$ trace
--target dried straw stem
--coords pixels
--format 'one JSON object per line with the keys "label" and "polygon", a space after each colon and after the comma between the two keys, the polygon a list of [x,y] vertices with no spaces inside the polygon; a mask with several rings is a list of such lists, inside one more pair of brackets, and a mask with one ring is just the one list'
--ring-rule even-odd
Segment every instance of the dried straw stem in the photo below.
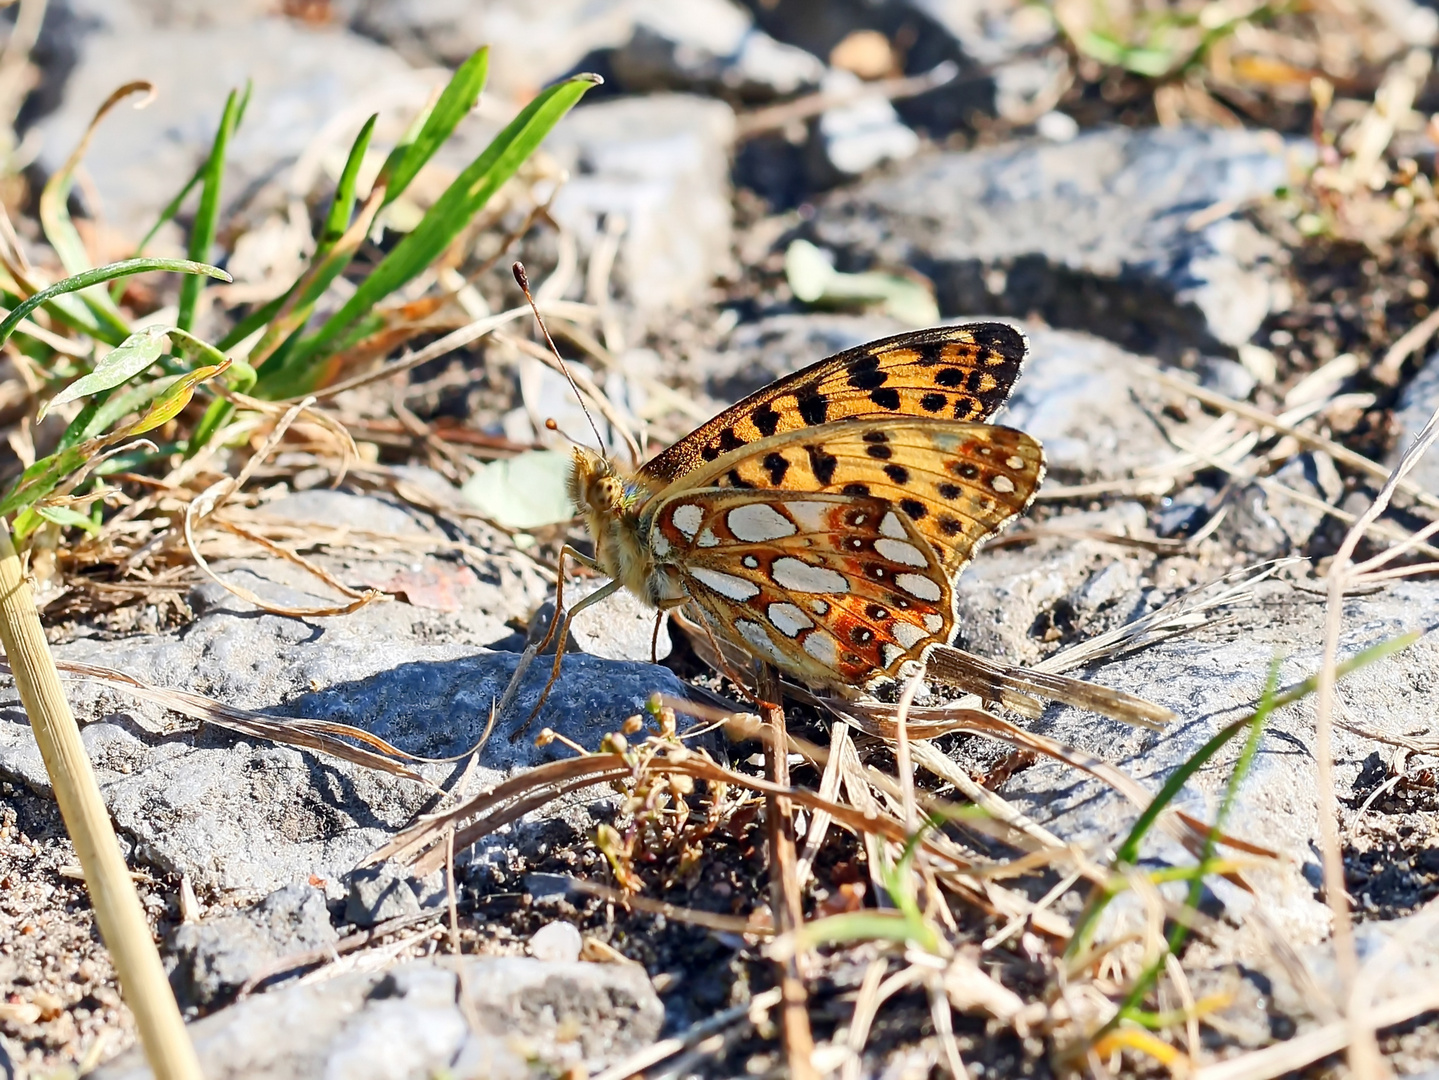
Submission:
{"label": "dried straw stem", "polygon": [[104,943],[110,951],[127,1003],[133,1011],[150,1067],[159,1080],[200,1080],[201,1072],[145,918],[48,647],[33,598],[7,527],[0,523],[0,637],[86,881]]}

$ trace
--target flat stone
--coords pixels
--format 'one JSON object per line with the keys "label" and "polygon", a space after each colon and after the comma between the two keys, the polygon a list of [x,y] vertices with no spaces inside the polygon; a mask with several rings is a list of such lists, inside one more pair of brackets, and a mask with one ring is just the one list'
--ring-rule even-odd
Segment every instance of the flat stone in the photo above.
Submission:
{"label": "flat stone", "polygon": [[282,957],[332,945],[339,940],[331,921],[323,892],[308,884],[296,883],[284,887],[247,910],[180,926],[172,936],[165,953],[172,967],[171,982],[182,1005],[208,1006],[234,994],[242,985]]}
{"label": "flat stone", "polygon": [[683,94],[657,94],[651,96],[604,101],[574,110],[555,128],[546,143],[546,150],[573,174],[550,207],[555,218],[576,235],[582,250],[591,250],[608,221],[624,222],[613,281],[617,292],[637,314],[640,326],[651,325],[667,313],[702,301],[714,279],[729,269],[731,262],[732,207],[729,180],[729,155],[734,136],[734,112],[726,103]]}
{"label": "flat stone", "polygon": [[583,943],[580,933],[574,925],[563,921],[557,921],[544,925],[532,935],[528,944],[531,955],[540,960],[570,962],[578,960]]}
{"label": "flat stone", "polygon": [[[1089,330],[1141,351],[1170,355],[1190,346],[1235,347],[1248,341],[1269,313],[1285,309],[1290,299],[1278,269],[1279,248],[1234,213],[1245,201],[1268,194],[1288,180],[1290,167],[1285,144],[1268,133],[1234,130],[1160,129],[1142,131],[1124,128],[1087,133],[1067,143],[1021,142],[975,151],[941,153],[828,198],[819,204],[813,224],[816,242],[848,254],[852,262],[914,267],[934,280],[942,312],[990,312],[1023,316],[1036,311],[1051,325]],[[1216,219],[1190,227],[1195,214],[1217,207]]]}
{"label": "flat stone", "polygon": [[[315,1077],[344,1077],[348,1080],[402,1080],[439,1075],[521,1080],[555,1075],[573,1067],[592,1071],[648,1044],[658,1037],[665,1013],[642,967],[626,964],[552,963],[528,958],[453,957],[406,963],[382,973],[356,974],[253,996],[188,1026],[207,1080],[310,1080]],[[141,1080],[152,1075],[138,1047],[93,1074],[97,1080]]]}
{"label": "flat stone", "polygon": [[167,5],[70,0],[56,30],[74,63],[53,112],[37,125],[43,141],[38,164],[46,173],[58,168],[75,148],[98,107],[115,88],[131,80],[146,79],[155,85],[156,99],[142,111],[124,105],[113,110],[97,130],[84,162],[102,206],[91,209],[136,242],[209,151],[228,93],[253,80],[253,92],[243,122],[230,142],[223,196],[228,206],[300,156],[326,123],[367,97],[422,96],[437,77],[416,72],[392,50],[344,29],[309,27],[281,17],[258,17],[255,4],[189,4]]}
{"label": "flat stone", "polygon": [[[315,875],[333,884],[408,821],[432,796],[414,781],[211,727],[196,732],[161,709],[99,682],[73,679],[67,687],[109,808],[136,857],[169,872],[189,874],[197,887],[259,895]],[[56,647],[57,658],[114,668],[158,686],[202,693],[230,705],[353,724],[419,756],[442,757],[463,753],[477,742],[520,657],[428,637],[421,623],[407,632],[395,624],[347,616],[302,621],[218,605],[177,633],[108,641],[79,640]],[[558,683],[524,739],[509,737],[530,711],[549,676],[549,662],[538,661],[484,751],[473,789],[496,782],[515,769],[570,753],[558,745],[535,748],[532,737],[547,726],[588,747],[642,708],[654,692],[683,696],[686,688],[665,668],[568,655]],[[49,782],[24,714],[10,690],[0,710],[0,774],[48,794]],[[460,765],[420,765],[419,770],[438,783],[457,775]]]}
{"label": "flat stone", "polygon": [[[1182,717],[1163,732],[1153,732],[1056,705],[1033,727],[1041,733],[1116,764],[1153,792],[1223,726],[1250,713],[1263,689],[1271,656],[1282,660],[1280,684],[1288,687],[1313,674],[1319,667],[1324,606],[1321,600],[1278,583],[1263,588],[1256,603],[1238,609],[1234,621],[1176,636],[1160,645],[1098,667],[1093,679],[1174,709]],[[1273,868],[1246,869],[1243,874],[1257,892],[1253,896],[1214,878],[1207,883],[1237,918],[1257,904],[1288,939],[1297,943],[1320,941],[1328,932],[1328,908],[1316,897],[1317,847],[1313,698],[1309,698],[1273,713],[1250,773],[1225,822],[1226,832],[1282,854]],[[1432,722],[1431,674],[1439,660],[1439,633],[1431,614],[1439,608],[1439,585],[1411,582],[1346,602],[1340,659],[1416,628],[1424,635],[1415,646],[1347,675],[1338,685],[1336,715],[1394,734],[1428,730]],[[1080,777],[1071,767],[1043,760],[1013,777],[1001,791],[1018,809],[1103,860],[1127,834],[1139,811],[1104,783]],[[1244,740],[1241,734],[1191,780],[1174,805],[1201,820],[1212,822]],[[1336,797],[1350,800],[1363,762],[1376,748],[1375,742],[1335,727]],[[1145,839],[1144,861],[1192,865],[1193,860],[1157,828]],[[1244,948],[1242,937],[1228,947]]]}

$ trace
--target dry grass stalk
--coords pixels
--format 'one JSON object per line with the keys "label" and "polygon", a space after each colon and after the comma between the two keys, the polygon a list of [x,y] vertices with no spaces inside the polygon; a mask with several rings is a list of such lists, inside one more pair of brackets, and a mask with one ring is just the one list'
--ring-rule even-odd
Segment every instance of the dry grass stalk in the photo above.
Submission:
{"label": "dry grass stalk", "polygon": [[126,1001],[135,1017],[149,1065],[160,1080],[199,1080],[202,1073],[162,966],[142,906],[118,846],[118,842],[58,676],[31,593],[7,528],[0,524],[0,638],[86,880],[102,937],[115,965]]}

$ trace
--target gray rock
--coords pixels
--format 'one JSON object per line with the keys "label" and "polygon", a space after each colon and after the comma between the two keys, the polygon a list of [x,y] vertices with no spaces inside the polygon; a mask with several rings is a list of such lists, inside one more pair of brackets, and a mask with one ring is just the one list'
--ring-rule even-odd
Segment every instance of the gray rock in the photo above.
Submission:
{"label": "gray rock", "polygon": [[[901,161],[912,157],[919,149],[920,141],[915,132],[905,125],[889,99],[877,92],[858,97],[847,104],[830,109],[821,115],[813,130],[812,149],[821,159],[811,165],[811,182],[818,187],[826,187],[857,176],[887,162]],[[862,90],[860,80],[850,72],[836,71],[826,76],[824,86],[826,92],[841,93]]]}
{"label": "gray rock", "polygon": [[1171,496],[1163,499],[1155,515],[1154,531],[1162,537],[1190,536],[1202,527],[1210,518],[1217,491],[1204,485],[1193,484]]}
{"label": "gray rock", "polygon": [[351,29],[388,45],[415,65],[438,64],[453,68],[482,46],[490,45],[489,89],[503,98],[524,100],[552,81],[576,69],[590,52],[620,47],[630,39],[635,27],[634,5],[623,0],[565,0],[539,5],[523,0],[488,0],[482,4],[467,0],[341,0],[335,5],[347,14]]}
{"label": "gray rock", "polygon": [[[660,1032],[664,1011],[642,967],[625,964],[548,963],[533,959],[464,957],[406,963],[384,973],[350,975],[252,997],[188,1026],[205,1076],[211,1080],[308,1080],[315,1077],[398,1080],[447,1074],[459,1080],[517,1080],[557,1074],[571,1067],[597,1068],[653,1041]],[[138,1047],[95,1073],[96,1080],[140,1080],[151,1076]]]}
{"label": "gray rock", "polygon": [[708,93],[749,102],[762,102],[816,88],[825,74],[825,65],[811,53],[779,42],[754,26],[750,14],[729,0],[650,0],[634,5],[636,25],[632,38],[610,54],[609,61],[619,85],[627,91],[644,93],[665,90]]}
{"label": "gray rock", "polygon": [[575,110],[555,129],[546,145],[549,152],[574,174],[552,202],[552,216],[577,234],[582,250],[590,250],[609,219],[621,218],[625,228],[620,243],[613,281],[645,327],[669,312],[699,303],[714,279],[728,269],[731,259],[732,212],[728,174],[730,149],[734,136],[734,111],[724,103],[686,95],[662,94],[649,97],[606,101]]}
{"label": "gray rock", "polygon": [[[649,662],[652,658],[663,659],[669,655],[673,647],[667,617],[661,624],[658,637],[654,636],[657,610],[645,606],[629,590],[622,589],[582,611],[571,620],[570,631],[573,643],[584,652],[607,659]],[[566,590],[566,603],[571,606],[602,585],[584,589]],[[542,607],[540,626],[546,626],[553,609],[548,604],[549,614]]]}
{"label": "gray rock", "polygon": [[84,163],[103,205],[92,209],[136,241],[153,224],[158,213],[209,151],[228,93],[253,79],[253,94],[243,122],[231,141],[224,190],[225,205],[232,205],[300,155],[326,123],[367,96],[393,96],[404,87],[420,97],[437,78],[416,73],[392,51],[343,29],[308,28],[291,19],[257,16],[257,5],[103,3],[98,0],[68,0],[62,31],[75,61],[55,110],[38,125],[43,141],[38,165],[47,172],[59,167],[79,142],[96,109],[115,88],[131,80],[146,79],[155,85],[156,99],[139,112],[125,104],[111,112],[95,134]]}
{"label": "gray rock", "polygon": [[1030,337],[1030,356],[1005,410],[996,417],[997,422],[1023,430],[1043,443],[1050,475],[1060,482],[1119,478],[1174,454],[1149,414],[1163,404],[1152,383],[1135,375],[1133,364],[1137,358],[1104,340],[1077,333],[1026,327]]}
{"label": "gray rock", "polygon": [[[333,882],[408,821],[431,797],[419,783],[299,750],[212,729],[188,731],[156,705],[138,701],[105,684],[76,680],[69,693],[115,823],[140,858],[168,871],[189,873],[197,886],[259,895],[313,874]],[[396,603],[373,605],[346,616],[300,620],[260,613],[222,591],[195,622],[176,633],[114,641],[79,640],[56,647],[57,657],[117,669],[158,686],[202,693],[230,705],[354,724],[418,756],[441,757],[462,753],[477,742],[519,658],[444,639],[457,618]],[[549,662],[537,662],[482,755],[476,784],[493,784],[513,769],[568,753],[557,745],[537,749],[531,737],[548,726],[589,747],[641,708],[655,691],[683,696],[686,688],[666,669],[577,655],[566,657],[560,679],[525,740],[509,738],[534,705],[549,676]],[[0,710],[0,774],[48,793],[49,782],[23,712],[11,695]],[[284,592],[288,564],[250,560],[244,566],[251,586]],[[458,764],[419,767],[436,782],[455,775]]]}
{"label": "gray rock", "polygon": [[[1102,665],[1093,678],[1176,710],[1182,718],[1159,734],[1057,706],[1034,726],[1044,734],[1119,765],[1152,792],[1224,725],[1246,716],[1262,690],[1271,656],[1282,659],[1281,686],[1292,685],[1318,669],[1322,638],[1323,602],[1275,583],[1228,623],[1184,634],[1148,650]],[[1313,703],[1311,698],[1274,712],[1251,772],[1225,823],[1232,834],[1283,854],[1272,868],[1244,871],[1258,895],[1251,896],[1219,880],[1208,883],[1236,917],[1258,905],[1292,942],[1318,941],[1327,933],[1328,912],[1311,885],[1317,841]],[[1422,629],[1424,636],[1414,647],[1354,672],[1339,683],[1336,714],[1394,734],[1428,729],[1433,715],[1430,673],[1439,661],[1439,585],[1414,582],[1346,602],[1340,658],[1409,630]],[[1136,821],[1136,808],[1103,783],[1078,777],[1071,767],[1045,761],[1014,776],[1002,791],[1007,799],[1058,834],[1105,858]],[[1235,739],[1190,781],[1175,806],[1203,820],[1212,821],[1244,739]],[[1351,800],[1363,760],[1376,748],[1374,742],[1336,727],[1334,741],[1338,799]],[[1144,859],[1192,865],[1192,858],[1155,829],[1142,849]]]}
{"label": "gray rock", "polygon": [[348,891],[345,910],[345,921],[357,926],[368,928],[390,919],[418,914],[422,908],[410,882],[410,876],[394,865],[388,863],[375,866],[357,868],[348,875]]}
{"label": "gray rock", "polygon": [[1203,386],[1237,400],[1246,400],[1258,384],[1258,379],[1243,364],[1226,358],[1209,356],[1201,358],[1199,367],[1200,381]]}
{"label": "gray rock", "polygon": [[828,198],[819,206],[813,225],[817,242],[861,260],[912,266],[934,279],[942,311],[954,313],[987,311],[1022,315],[1038,311],[1050,325],[1088,329],[1144,351],[1170,355],[1195,344],[1233,347],[1248,341],[1267,315],[1288,305],[1288,294],[1277,269],[1278,247],[1232,213],[1191,229],[1193,214],[1218,205],[1225,208],[1274,191],[1290,175],[1284,144],[1266,133],[1234,130],[1114,130],[1088,133],[1065,144],[1034,141],[969,152],[945,153]]}
{"label": "gray rock", "polygon": [[[1411,446],[1431,417],[1439,407],[1439,352],[1431,355],[1403,391],[1394,415],[1397,432],[1393,450],[1387,463],[1391,466],[1397,465],[1404,452]],[[1439,494],[1439,452],[1431,447],[1407,478],[1429,492]]]}
{"label": "gray rock", "polygon": [[332,945],[338,940],[322,892],[308,884],[295,883],[278,890],[247,910],[178,927],[166,949],[173,965],[171,982],[182,1005],[209,1006],[235,993],[245,983],[282,957]]}
{"label": "gray rock", "polygon": [[[1236,495],[1231,515],[1221,528],[1230,545],[1259,558],[1272,558],[1303,552],[1328,516],[1311,504],[1288,497],[1281,492],[1250,485]],[[1332,503],[1343,493],[1343,482],[1329,456],[1322,453],[1305,453],[1296,456],[1275,473],[1274,479],[1286,487],[1310,498]]]}

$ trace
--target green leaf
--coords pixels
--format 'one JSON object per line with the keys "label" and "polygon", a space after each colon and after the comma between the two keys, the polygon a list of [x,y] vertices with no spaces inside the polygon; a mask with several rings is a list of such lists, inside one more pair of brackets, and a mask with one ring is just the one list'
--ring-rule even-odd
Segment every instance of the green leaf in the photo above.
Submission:
{"label": "green leaf", "polygon": [[179,378],[136,424],[125,432],[127,437],[144,433],[160,426],[172,419],[188,405],[197,386],[201,383],[223,372],[229,365],[228,361],[218,365],[212,365],[197,369]]}
{"label": "green leaf", "polygon": [[97,448],[88,442],[73,446],[39,460],[26,469],[7,495],[0,502],[0,517],[31,506],[50,492],[65,478],[82,466],[91,452]]}
{"label": "green leaf", "polygon": [[52,285],[21,302],[0,323],[0,344],[7,340],[22,320],[32,311],[57,297],[132,274],[153,271],[167,271],[208,276],[228,282],[232,280],[228,274],[216,267],[201,263],[183,260],[142,257],[110,264],[76,274]]}
{"label": "green leaf", "polygon": [[323,354],[359,317],[428,268],[467,226],[474,216],[534,151],[557,122],[580,100],[584,93],[600,81],[597,75],[580,75],[548,89],[536,97],[459,176],[429,210],[419,226],[390,251],[339,310],[316,333],[301,341],[280,367],[267,367],[262,373],[260,386],[267,397],[282,397],[310,390],[315,373],[307,368],[312,357]]}
{"label": "green leaf", "polygon": [[37,422],[43,419],[50,410],[62,404],[111,389],[127,381],[147,368],[161,356],[170,327],[155,326],[141,329],[105,355],[90,373],[75,380],[47,402],[42,402],[37,414]]}
{"label": "green leaf", "polygon": [[573,461],[571,454],[550,450],[526,451],[512,458],[496,460],[478,470],[466,481],[461,490],[462,498],[488,518],[508,528],[525,530],[571,520],[576,512],[569,498],[568,481]]}
{"label": "green leaf", "polygon": [[[216,234],[221,196],[221,189],[229,141],[238,123],[242,98],[233,90],[228,97],[205,169],[200,201],[189,236],[188,253],[192,261],[203,262],[209,258]],[[178,328],[189,330],[193,324],[195,311],[203,283],[200,277],[190,277],[182,283],[177,321]],[[247,84],[243,99],[248,99],[249,89]]]}
{"label": "green leaf", "polygon": [[800,239],[792,242],[785,252],[786,277],[796,298],[804,303],[828,307],[875,307],[897,319],[917,327],[933,325],[941,316],[932,292],[921,282],[899,275],[880,272],[843,273],[834,269],[826,253],[807,241]]}
{"label": "green leaf", "polygon": [[388,205],[403,193],[421,169],[450,136],[458,124],[475,108],[487,78],[489,46],[479,49],[458,68],[445,88],[418,134],[400,159],[393,161],[393,169],[380,173],[387,187],[383,205]]}
{"label": "green leaf", "polygon": [[372,114],[364,124],[352,146],[336,188],[336,192],[317,244],[316,258],[320,258],[340,239],[349,223],[355,204],[355,191],[359,172],[369,145],[378,114]]}
{"label": "green leaf", "polygon": [[80,528],[91,534],[97,533],[101,526],[89,516],[71,507],[38,505],[34,508],[36,513],[46,520],[58,525]]}

